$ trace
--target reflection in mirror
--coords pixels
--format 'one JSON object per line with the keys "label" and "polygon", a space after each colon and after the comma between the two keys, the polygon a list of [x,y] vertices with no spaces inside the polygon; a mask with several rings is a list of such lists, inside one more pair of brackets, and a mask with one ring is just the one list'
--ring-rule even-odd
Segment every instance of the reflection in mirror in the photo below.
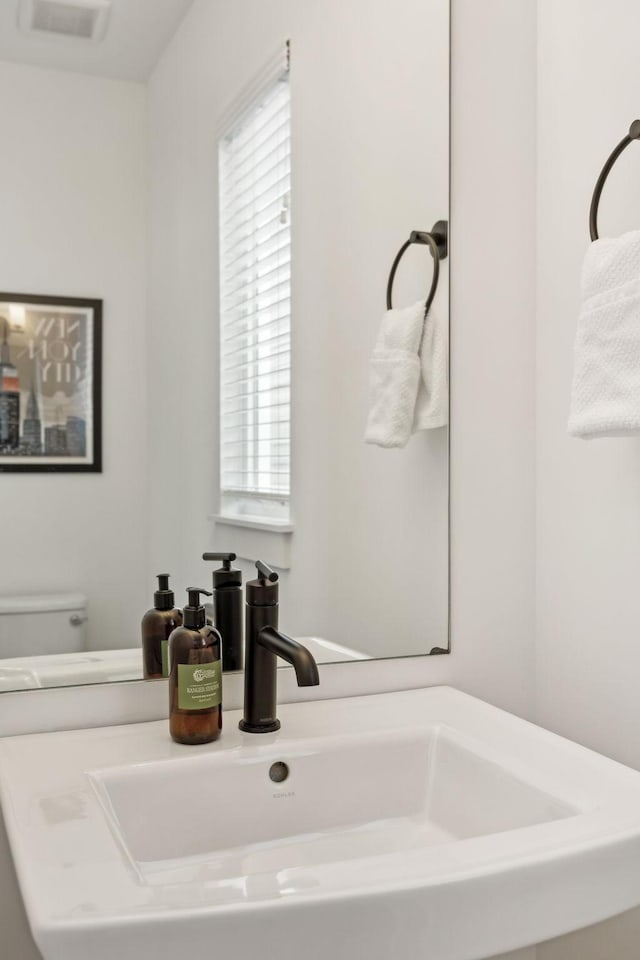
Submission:
{"label": "reflection in mirror", "polygon": [[[236,553],[233,567],[243,584],[256,577],[255,561],[264,560],[280,575],[280,629],[307,644],[319,662],[440,653],[448,650],[448,264],[444,248],[449,188],[449,0],[112,0],[96,37],[69,36],[70,24],[34,24],[18,18],[19,0],[7,0],[0,11],[0,105],[12,138],[0,153],[2,295],[0,299],[0,521],[4,543],[0,604],[0,691],[142,678],[142,617],[154,604],[158,572],[169,572],[179,610],[192,583],[209,587],[221,561],[202,561],[205,551]],[[92,311],[73,313],[75,301],[101,304],[103,348],[96,358]],[[412,232],[393,279],[392,312],[385,312],[389,270]],[[159,636],[155,672],[167,671]],[[424,310],[439,265],[439,278],[426,318]],[[102,462],[86,439],[101,438]],[[221,619],[215,596],[208,614]]]}

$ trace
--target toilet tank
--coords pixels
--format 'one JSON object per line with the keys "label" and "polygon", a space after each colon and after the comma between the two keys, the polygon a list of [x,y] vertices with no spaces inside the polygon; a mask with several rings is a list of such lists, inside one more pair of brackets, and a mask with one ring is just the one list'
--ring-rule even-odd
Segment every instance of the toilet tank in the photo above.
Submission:
{"label": "toilet tank", "polygon": [[15,596],[0,596],[0,659],[77,652],[85,649],[86,627],[86,597],[81,594],[70,594]]}

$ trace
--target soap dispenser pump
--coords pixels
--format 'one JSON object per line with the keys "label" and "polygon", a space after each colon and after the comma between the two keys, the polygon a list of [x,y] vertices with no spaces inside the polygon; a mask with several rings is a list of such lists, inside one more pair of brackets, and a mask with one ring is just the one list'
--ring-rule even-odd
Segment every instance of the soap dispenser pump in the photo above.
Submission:
{"label": "soap dispenser pump", "polygon": [[176,742],[184,744],[201,744],[211,742],[220,736],[222,725],[222,681],[221,638],[217,629],[207,624],[205,607],[200,604],[200,594],[211,596],[209,591],[193,587],[188,589],[188,603],[184,610],[184,625],[174,630],[170,638],[170,668],[169,685],[170,731],[172,737]]}
{"label": "soap dispenser pump", "polygon": [[168,647],[169,636],[174,629],[182,624],[182,614],[175,606],[174,592],[169,588],[169,574],[157,574],[158,588],[154,594],[154,607],[145,614],[142,620],[143,679],[160,679],[169,675]]}
{"label": "soap dispenser pump", "polygon": [[221,561],[223,565],[213,571],[214,601],[214,622],[222,637],[222,650],[223,672],[241,670],[243,666],[243,618],[242,571],[232,567],[231,563],[236,560],[236,553],[225,553],[207,552],[202,555],[204,561]]}

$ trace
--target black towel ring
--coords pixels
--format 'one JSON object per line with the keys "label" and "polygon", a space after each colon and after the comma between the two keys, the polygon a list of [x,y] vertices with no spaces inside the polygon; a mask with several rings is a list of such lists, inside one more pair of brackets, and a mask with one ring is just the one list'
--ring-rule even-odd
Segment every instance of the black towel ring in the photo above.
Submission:
{"label": "black towel ring", "polygon": [[590,236],[592,241],[599,239],[597,224],[597,219],[598,209],[601,193],[607,178],[613,166],[620,155],[632,141],[640,139],[640,120],[634,120],[630,127],[628,135],[621,140],[609,156],[599,176],[595,186],[590,208],[589,221]]}
{"label": "black towel ring", "polygon": [[392,309],[392,292],[395,275],[399,264],[406,250],[414,243],[428,245],[433,258],[433,277],[430,290],[425,303],[425,318],[430,308],[436,293],[439,277],[440,260],[446,258],[448,253],[448,221],[437,221],[430,232],[418,231],[412,231],[408,240],[402,245],[393,262],[388,279],[386,294],[386,302],[388,311]]}

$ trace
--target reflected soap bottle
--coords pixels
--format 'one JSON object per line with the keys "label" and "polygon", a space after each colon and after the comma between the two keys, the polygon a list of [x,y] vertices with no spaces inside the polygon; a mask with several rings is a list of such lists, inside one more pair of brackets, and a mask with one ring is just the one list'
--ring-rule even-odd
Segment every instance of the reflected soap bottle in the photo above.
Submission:
{"label": "reflected soap bottle", "polygon": [[143,672],[144,679],[159,679],[169,676],[168,643],[171,632],[182,624],[182,615],[179,609],[175,608],[175,599],[173,591],[169,589],[169,574],[157,574],[158,588],[154,594],[154,608],[147,611],[142,620],[142,638]]}
{"label": "reflected soap bottle", "polygon": [[188,604],[184,609],[184,625],[174,630],[170,637],[170,666],[169,687],[170,733],[175,742],[192,745],[208,743],[219,738],[222,726],[222,667],[221,652],[222,646],[220,633],[206,622],[206,610],[200,603],[200,594],[211,596],[210,592],[200,588],[188,588]]}

